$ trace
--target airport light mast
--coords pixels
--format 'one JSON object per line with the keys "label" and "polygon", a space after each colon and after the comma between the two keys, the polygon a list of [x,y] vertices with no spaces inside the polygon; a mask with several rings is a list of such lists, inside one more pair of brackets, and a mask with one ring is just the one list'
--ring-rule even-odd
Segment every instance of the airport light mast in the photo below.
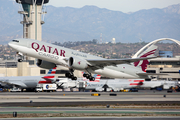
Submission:
{"label": "airport light mast", "polygon": [[44,3],[45,4],[49,2],[49,0],[16,0],[17,3],[21,4],[23,9],[21,10],[23,11],[18,11],[18,13],[23,15],[23,21],[19,22],[22,24],[23,24],[23,38],[35,39],[41,41],[42,39],[42,24],[44,24],[44,21],[42,19],[42,15],[43,15],[48,12],[44,11],[43,10]]}

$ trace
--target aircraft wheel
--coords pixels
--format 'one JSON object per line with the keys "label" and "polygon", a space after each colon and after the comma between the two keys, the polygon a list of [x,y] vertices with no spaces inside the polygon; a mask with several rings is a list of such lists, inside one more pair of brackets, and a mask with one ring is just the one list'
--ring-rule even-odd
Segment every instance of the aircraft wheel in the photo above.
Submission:
{"label": "aircraft wheel", "polygon": [[91,76],[87,74],[86,78],[89,79],[91,78]]}
{"label": "aircraft wheel", "polygon": [[77,80],[77,77],[73,77],[72,80]]}
{"label": "aircraft wheel", "polygon": [[95,79],[96,78],[92,77],[91,76],[90,81],[95,81]]}
{"label": "aircraft wheel", "polygon": [[23,60],[22,59],[18,59],[18,62],[22,62]]}
{"label": "aircraft wheel", "polygon": [[87,77],[89,75],[87,74],[83,74],[83,77]]}

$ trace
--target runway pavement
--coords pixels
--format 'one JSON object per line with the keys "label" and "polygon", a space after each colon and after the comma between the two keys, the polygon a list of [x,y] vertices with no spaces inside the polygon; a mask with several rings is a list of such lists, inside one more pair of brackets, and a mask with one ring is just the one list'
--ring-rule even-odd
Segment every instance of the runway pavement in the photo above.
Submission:
{"label": "runway pavement", "polygon": [[[116,93],[106,92],[98,92],[99,96],[92,96],[93,93],[89,92],[58,92],[46,93],[24,92],[20,93],[0,92],[0,115],[7,114],[12,114],[15,110],[19,114],[64,114],[74,114],[75,116],[78,114],[86,114],[95,115],[99,114],[102,115],[106,114],[108,116],[110,115],[111,119],[124,119],[131,120],[131,117],[127,118],[117,118],[117,115],[138,115],[146,115],[150,116],[143,119],[148,120],[154,119],[149,117],[152,115],[150,114],[158,116],[167,116],[171,119],[179,119],[180,117],[172,117],[175,116],[180,116],[180,92],[167,93],[167,91],[159,91],[141,90],[138,92],[131,92],[133,93],[127,92],[122,93],[120,92]],[[159,120],[163,119],[167,117],[162,117],[157,119]],[[110,94],[116,94],[116,96],[110,96]],[[96,118],[97,120],[101,120],[103,118]],[[72,118],[66,118],[71,120]],[[45,118],[48,120],[49,118]],[[57,118],[52,118],[55,119]]]}
{"label": "runway pavement", "polygon": [[[32,101],[33,104],[39,103],[39,105],[45,103],[49,103],[49,105],[55,103],[59,104],[70,105],[77,104],[80,102],[83,104],[87,105],[87,103],[96,103],[100,104],[101,103],[105,103],[110,104],[111,102],[115,104],[115,103],[119,103],[124,104],[131,103],[142,104],[140,103],[148,104],[152,103],[156,104],[161,102],[162,103],[167,103],[180,104],[180,92],[167,93],[166,91],[155,91],[145,90],[141,90],[138,92],[120,92],[114,93],[108,92],[99,92],[97,93],[101,95],[99,96],[92,96],[93,93],[89,92],[53,92],[49,93],[43,92],[44,93],[38,92],[40,93],[30,92],[24,92],[20,93],[16,92],[12,93],[8,92],[1,92],[0,95],[0,106],[11,104],[11,105],[15,104],[19,106],[21,104],[23,105]],[[110,96],[110,94],[113,94],[113,96]],[[46,104],[44,104],[45,108]],[[116,95],[115,97],[114,94]]]}

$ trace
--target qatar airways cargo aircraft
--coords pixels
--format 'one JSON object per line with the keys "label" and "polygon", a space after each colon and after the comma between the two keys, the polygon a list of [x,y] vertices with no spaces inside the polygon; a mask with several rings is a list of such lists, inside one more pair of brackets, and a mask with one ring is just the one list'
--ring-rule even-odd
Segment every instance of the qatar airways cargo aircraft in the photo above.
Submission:
{"label": "qatar airways cargo aircraft", "polygon": [[[94,80],[94,77],[92,77],[91,73],[95,74],[99,74],[108,77],[115,78],[128,79],[149,78],[148,74],[149,75],[152,75],[151,74],[144,72],[149,62],[148,59],[156,58],[154,54],[158,46],[152,45],[138,56],[138,58],[134,58],[114,59],[107,59],[91,55],[86,53],[78,52],[78,51],[59,46],[44,42],[31,39],[26,39],[22,38],[20,39],[15,39],[8,43],[10,47],[17,51],[19,55],[24,55],[32,57],[37,58],[37,65],[40,67],[48,69],[54,68],[57,65],[68,67],[70,72],[66,73],[66,77],[73,78],[71,79],[75,80],[78,78],[73,74],[74,70],[78,70],[86,72],[83,76],[91,80]],[[18,61],[22,61],[20,58]]]}

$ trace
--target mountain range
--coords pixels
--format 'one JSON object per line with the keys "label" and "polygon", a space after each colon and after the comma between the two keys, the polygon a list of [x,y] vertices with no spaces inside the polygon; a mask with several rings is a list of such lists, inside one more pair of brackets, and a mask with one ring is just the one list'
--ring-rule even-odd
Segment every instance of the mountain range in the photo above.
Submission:
{"label": "mountain range", "polygon": [[[103,42],[109,42],[112,38],[116,38],[116,42],[128,43],[133,42],[138,42],[141,40],[147,42],[153,41],[153,40],[166,37],[175,39],[180,40],[180,4],[169,6],[165,8],[161,9],[153,8],[154,9],[142,10],[131,13],[125,13],[118,11],[114,11],[102,8],[99,8],[95,6],[85,6],[81,8],[63,7],[55,7],[47,4],[46,8],[47,12],[44,19],[45,23],[42,27],[42,39],[48,41],[66,42],[69,41],[87,41],[95,39],[100,40],[100,36],[102,33],[102,38]],[[20,25],[20,21],[22,21],[22,15],[19,15],[18,12],[20,9],[20,4],[18,4],[14,1],[10,0],[1,0],[0,9],[0,44],[6,44],[10,39],[22,37],[22,32],[23,28],[21,23]]]}

